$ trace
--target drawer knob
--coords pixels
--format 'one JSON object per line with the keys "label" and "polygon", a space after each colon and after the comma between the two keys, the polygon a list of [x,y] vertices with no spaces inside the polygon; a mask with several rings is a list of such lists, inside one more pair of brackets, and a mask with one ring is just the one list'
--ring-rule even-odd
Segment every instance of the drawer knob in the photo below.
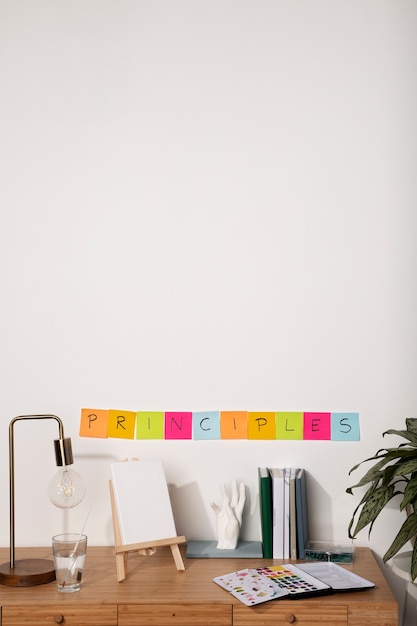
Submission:
{"label": "drawer knob", "polygon": [[64,616],[61,614],[56,614],[54,617],[54,622],[58,624],[62,624],[64,621]]}
{"label": "drawer knob", "polygon": [[289,623],[295,623],[296,621],[296,616],[293,614],[288,614],[285,619]]}

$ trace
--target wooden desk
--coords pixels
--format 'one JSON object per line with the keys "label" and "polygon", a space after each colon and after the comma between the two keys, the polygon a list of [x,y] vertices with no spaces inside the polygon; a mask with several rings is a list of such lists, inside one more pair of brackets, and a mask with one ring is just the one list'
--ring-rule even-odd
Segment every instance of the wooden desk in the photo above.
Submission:
{"label": "wooden desk", "polygon": [[[59,624],[66,626],[285,626],[290,623],[300,626],[317,626],[325,624],[329,626],[398,626],[397,604],[378,565],[369,549],[357,547],[354,566],[348,565],[354,572],[374,582],[375,589],[350,593],[339,593],[328,596],[295,601],[287,600],[273,601],[251,608],[245,606],[212,581],[213,577],[241,568],[280,562],[237,559],[184,559],[186,571],[177,572],[169,549],[161,549],[151,556],[129,555],[127,577],[123,582],[117,583],[115,558],[112,547],[88,547],[81,591],[71,594],[57,592],[55,582],[33,587],[8,587],[0,585],[1,626],[41,626]],[[50,558],[50,548],[17,549],[16,558]],[[0,548],[0,563],[8,561],[8,551]]]}

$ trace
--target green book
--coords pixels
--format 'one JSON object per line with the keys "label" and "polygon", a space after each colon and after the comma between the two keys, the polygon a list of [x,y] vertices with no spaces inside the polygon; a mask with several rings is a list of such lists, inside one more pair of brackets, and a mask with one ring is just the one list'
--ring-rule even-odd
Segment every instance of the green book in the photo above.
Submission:
{"label": "green book", "polygon": [[297,558],[304,560],[306,556],[305,551],[305,547],[309,537],[308,512],[306,478],[306,472],[303,468],[299,468],[296,473],[295,482],[296,507],[297,541]]}
{"label": "green book", "polygon": [[263,546],[263,558],[273,558],[273,521],[272,498],[272,480],[268,468],[264,468],[258,467],[259,491],[259,504],[262,542]]}

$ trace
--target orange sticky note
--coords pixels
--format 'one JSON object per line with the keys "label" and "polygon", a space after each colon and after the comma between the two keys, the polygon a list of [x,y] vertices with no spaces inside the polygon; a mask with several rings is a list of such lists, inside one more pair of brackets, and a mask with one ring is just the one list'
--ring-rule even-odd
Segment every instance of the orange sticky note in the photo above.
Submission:
{"label": "orange sticky note", "polygon": [[79,435],[83,437],[88,437],[107,438],[108,428],[108,419],[109,411],[100,409],[88,409],[84,408],[81,412],[81,418]]}
{"label": "orange sticky note", "polygon": [[275,416],[276,426],[276,438],[280,440],[302,440],[303,438],[304,412],[277,412]]}
{"label": "orange sticky note", "polygon": [[247,411],[221,411],[220,416],[220,430],[222,439],[247,439],[248,435],[248,415]]}
{"label": "orange sticky note", "polygon": [[136,419],[136,413],[131,411],[127,411],[109,410],[108,431],[108,437],[114,438],[133,439]]}
{"label": "orange sticky note", "polygon": [[276,439],[275,424],[275,412],[248,412],[248,439],[265,440]]}

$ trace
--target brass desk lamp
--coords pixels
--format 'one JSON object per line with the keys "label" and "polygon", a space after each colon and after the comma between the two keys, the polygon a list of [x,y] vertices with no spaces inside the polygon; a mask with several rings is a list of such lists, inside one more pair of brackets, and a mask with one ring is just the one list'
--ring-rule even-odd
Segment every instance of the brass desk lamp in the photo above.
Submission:
{"label": "brass desk lamp", "polygon": [[85,493],[85,488],[82,477],[70,467],[73,463],[71,439],[64,437],[64,428],[61,419],[54,415],[43,414],[39,415],[25,415],[16,417],[11,420],[9,427],[9,478],[10,500],[10,562],[0,565],[0,584],[11,586],[31,586],[43,584],[56,580],[53,560],[39,559],[29,559],[15,560],[15,492],[14,485],[15,481],[14,460],[14,423],[21,420],[54,419],[59,423],[59,439],[54,441],[56,465],[61,468],[51,480],[49,486],[49,498],[55,506],[65,509],[72,508],[80,503]]}

